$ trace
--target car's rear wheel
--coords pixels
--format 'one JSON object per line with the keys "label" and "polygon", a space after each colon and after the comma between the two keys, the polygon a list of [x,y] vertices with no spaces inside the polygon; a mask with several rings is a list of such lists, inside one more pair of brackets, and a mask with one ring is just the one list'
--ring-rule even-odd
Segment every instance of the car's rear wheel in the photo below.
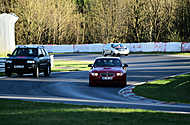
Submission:
{"label": "car's rear wheel", "polygon": [[39,78],[39,67],[37,66],[33,74],[34,77]]}
{"label": "car's rear wheel", "polygon": [[48,66],[44,72],[44,76],[48,77],[49,75],[50,77],[51,71],[51,66],[49,64]]}
{"label": "car's rear wheel", "polygon": [[12,72],[9,70],[5,69],[5,75],[9,77],[11,77]]}
{"label": "car's rear wheel", "polygon": [[115,56],[115,54],[112,50],[111,52],[111,56]]}
{"label": "car's rear wheel", "polygon": [[103,53],[102,51],[103,56],[107,56],[104,50]]}
{"label": "car's rear wheel", "polygon": [[21,77],[22,75],[23,77],[23,73],[18,73],[17,75]]}

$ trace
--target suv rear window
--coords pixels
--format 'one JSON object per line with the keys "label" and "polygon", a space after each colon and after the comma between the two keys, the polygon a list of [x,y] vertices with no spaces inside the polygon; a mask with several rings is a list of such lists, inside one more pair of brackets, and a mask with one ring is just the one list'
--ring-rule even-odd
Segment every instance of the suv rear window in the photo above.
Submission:
{"label": "suv rear window", "polygon": [[15,56],[38,56],[38,49],[36,48],[19,48],[15,49],[15,50],[12,55]]}

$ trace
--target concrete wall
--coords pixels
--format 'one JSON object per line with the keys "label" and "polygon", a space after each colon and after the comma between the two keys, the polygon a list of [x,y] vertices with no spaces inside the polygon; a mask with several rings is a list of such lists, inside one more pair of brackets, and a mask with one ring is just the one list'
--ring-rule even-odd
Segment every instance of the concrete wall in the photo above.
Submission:
{"label": "concrete wall", "polygon": [[[149,42],[147,43],[125,43],[124,45],[128,47],[130,50],[130,52],[190,52],[190,43],[180,42]],[[103,48],[105,44],[81,44],[77,45],[44,45],[45,48],[50,52],[58,53],[71,52],[102,52],[102,48]]]}

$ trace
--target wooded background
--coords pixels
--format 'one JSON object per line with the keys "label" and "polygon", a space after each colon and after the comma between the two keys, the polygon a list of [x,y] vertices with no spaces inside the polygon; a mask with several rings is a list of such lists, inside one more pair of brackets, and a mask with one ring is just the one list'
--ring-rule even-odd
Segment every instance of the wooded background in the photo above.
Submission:
{"label": "wooded background", "polygon": [[16,24],[16,44],[73,44],[96,43],[119,42],[125,43],[136,42],[166,42],[171,41],[190,42],[190,0],[0,0],[0,13],[14,13],[20,18]]}

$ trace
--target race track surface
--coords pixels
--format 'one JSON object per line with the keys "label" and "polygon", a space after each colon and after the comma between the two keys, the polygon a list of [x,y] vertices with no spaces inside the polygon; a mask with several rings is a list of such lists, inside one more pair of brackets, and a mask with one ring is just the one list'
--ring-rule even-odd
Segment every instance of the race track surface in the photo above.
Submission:
{"label": "race track surface", "polygon": [[[10,78],[5,77],[0,79],[0,98],[19,99],[23,100],[27,100],[47,102],[63,102],[69,104],[90,105],[111,107],[130,108],[135,108],[155,110],[177,112],[181,112],[190,113],[190,104],[167,104],[167,103],[136,96],[125,95],[126,91],[130,91],[136,84],[166,77],[178,74],[189,72],[190,66],[190,61],[188,57],[181,57],[162,55],[130,55],[126,57],[122,55],[121,60],[129,65],[127,73],[128,80],[128,84],[125,88],[121,88],[113,86],[108,86],[88,87],[88,71],[74,72],[53,73],[49,78],[42,76],[38,79],[32,77],[32,75],[25,75],[21,77],[14,75]],[[55,56],[55,59],[72,60],[81,60],[85,61],[89,60],[93,60],[97,57],[102,56],[97,54],[70,54],[64,55]]]}

